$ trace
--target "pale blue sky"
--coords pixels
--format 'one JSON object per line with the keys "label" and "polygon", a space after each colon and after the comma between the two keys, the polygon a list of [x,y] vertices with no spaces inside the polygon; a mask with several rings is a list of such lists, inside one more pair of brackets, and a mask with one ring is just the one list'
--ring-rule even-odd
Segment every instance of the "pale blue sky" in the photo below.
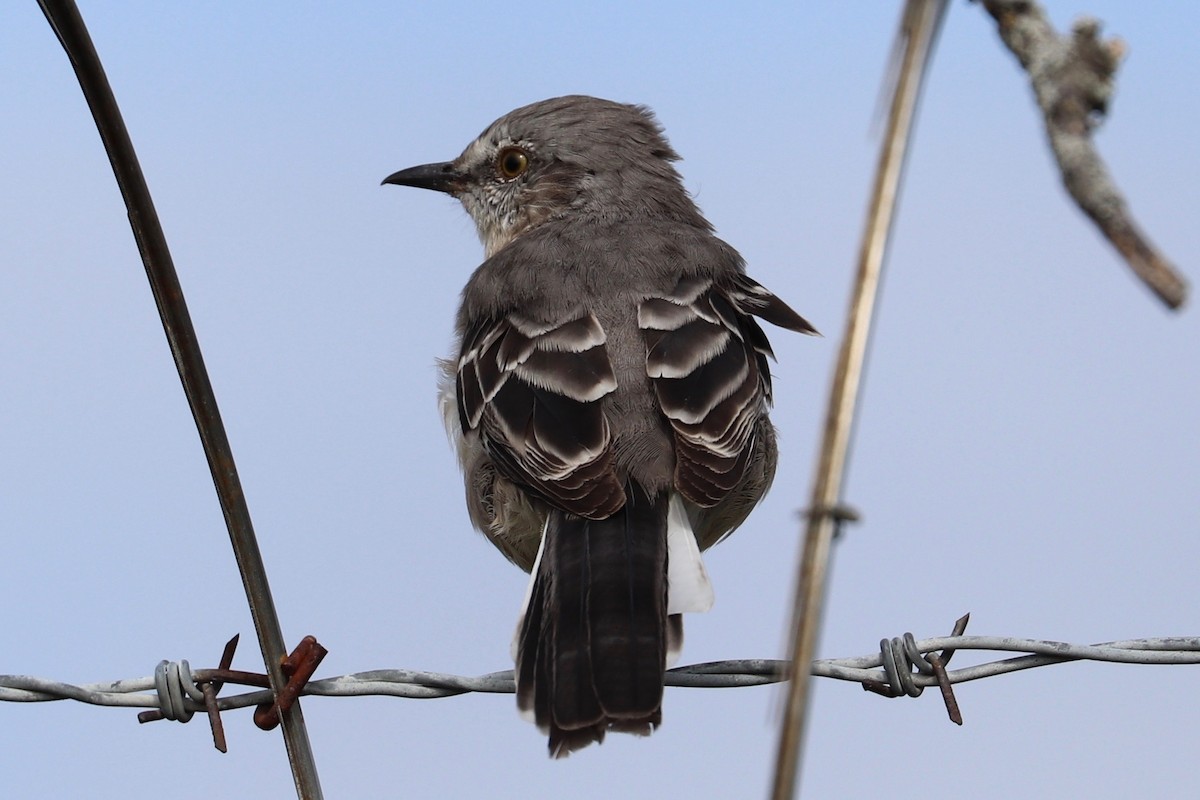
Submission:
{"label": "pale blue sky", "polygon": [[[453,157],[491,120],[515,106],[561,93],[586,93],[653,106],[679,152],[686,181],[719,234],[746,255],[751,274],[824,330],[823,340],[772,331],[782,463],[774,491],[741,531],[709,555],[717,608],[689,620],[684,662],[782,655],[799,529],[877,147],[870,130],[899,4],[615,4],[596,10],[560,4],[81,3],[158,205],[230,433],[288,641],[312,632],[331,650],[319,676],[394,666],[471,674],[503,669],[525,578],[471,530],[434,401],[435,359],[447,351],[458,290],[482,256],[470,222],[453,200],[378,184],[396,168]],[[885,636],[942,634],[967,610],[972,632],[1086,642],[1200,632],[1195,576],[1200,557],[1200,324],[1195,310],[1169,315],[1136,282],[1061,191],[1026,82],[978,5],[954,2],[933,64],[893,242],[845,498],[865,516],[837,546],[821,655],[865,655]],[[236,666],[259,667],[248,611],[214,493],[107,161],[67,60],[32,0],[0,10],[0,243],[5,262],[0,293],[0,519],[1,671],[84,682],[149,675],[162,657],[212,667],[229,635],[244,634]],[[950,725],[936,696],[886,701],[849,684],[818,680],[803,783],[808,797],[923,796],[934,790],[975,798],[1183,796],[1194,783],[1197,669],[1069,664],[961,686],[964,728]],[[762,797],[769,779],[781,692],[762,689],[667,691],[664,726],[649,740],[618,736],[560,763],[546,760],[543,736],[517,717],[510,696],[470,696],[441,701],[310,698],[304,706],[327,798]],[[0,705],[0,796],[19,797],[293,797],[281,737],[256,730],[247,711],[226,714],[230,754],[215,752],[204,720],[138,726],[133,711],[60,704]],[[1144,228],[1195,281],[1199,262],[1200,152],[1196,147],[1200,9],[1195,3],[1050,2],[1059,26],[1087,10],[1129,45],[1112,114],[1098,141]]]}

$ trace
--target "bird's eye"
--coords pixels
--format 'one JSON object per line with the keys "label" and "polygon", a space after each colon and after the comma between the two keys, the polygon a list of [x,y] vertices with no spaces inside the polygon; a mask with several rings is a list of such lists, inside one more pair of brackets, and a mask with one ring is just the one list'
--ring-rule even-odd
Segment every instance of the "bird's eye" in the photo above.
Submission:
{"label": "bird's eye", "polygon": [[528,169],[529,163],[528,157],[522,149],[514,147],[502,149],[498,155],[496,161],[496,168],[500,175],[508,180],[518,177]]}

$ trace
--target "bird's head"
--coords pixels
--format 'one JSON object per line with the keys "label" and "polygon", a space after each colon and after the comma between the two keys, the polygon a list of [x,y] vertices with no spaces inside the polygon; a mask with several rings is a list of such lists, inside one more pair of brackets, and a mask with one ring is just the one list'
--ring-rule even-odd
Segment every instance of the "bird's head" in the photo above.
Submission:
{"label": "bird's head", "polygon": [[488,257],[524,232],[553,219],[581,214],[611,221],[640,215],[663,216],[709,229],[684,188],[672,162],[679,160],[649,109],[585,96],[565,96],[531,104],[512,111],[493,123],[453,161],[411,167],[388,176],[382,183],[411,186],[446,192],[459,199],[475,222]]}

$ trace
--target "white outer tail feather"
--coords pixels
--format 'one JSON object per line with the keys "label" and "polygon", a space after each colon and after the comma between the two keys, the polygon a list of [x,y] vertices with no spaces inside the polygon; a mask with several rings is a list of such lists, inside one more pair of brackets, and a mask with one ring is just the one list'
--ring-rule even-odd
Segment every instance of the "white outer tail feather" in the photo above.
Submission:
{"label": "white outer tail feather", "polygon": [[668,546],[668,614],[709,611],[714,603],[714,592],[702,559],[694,533],[681,496],[673,492],[670,497],[667,528]]}
{"label": "white outer tail feather", "polygon": [[530,578],[522,602],[516,626],[510,647],[510,653],[512,660],[516,663],[524,618],[528,610],[540,564],[544,553],[546,534],[549,518],[543,524],[539,546],[530,574]]}

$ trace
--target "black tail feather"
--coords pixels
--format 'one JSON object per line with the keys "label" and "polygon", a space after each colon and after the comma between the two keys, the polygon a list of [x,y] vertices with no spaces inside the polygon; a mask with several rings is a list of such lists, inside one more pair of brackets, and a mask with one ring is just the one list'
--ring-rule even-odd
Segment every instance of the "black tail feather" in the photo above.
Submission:
{"label": "black tail feather", "polygon": [[606,520],[591,520],[553,510],[547,526],[543,553],[519,636],[516,676],[519,708],[531,712],[540,728],[549,733],[551,754],[559,757],[603,739],[608,729],[647,735],[660,723],[664,671],[668,640],[666,565],[667,497],[650,497],[638,486],[630,484],[625,506]]}

